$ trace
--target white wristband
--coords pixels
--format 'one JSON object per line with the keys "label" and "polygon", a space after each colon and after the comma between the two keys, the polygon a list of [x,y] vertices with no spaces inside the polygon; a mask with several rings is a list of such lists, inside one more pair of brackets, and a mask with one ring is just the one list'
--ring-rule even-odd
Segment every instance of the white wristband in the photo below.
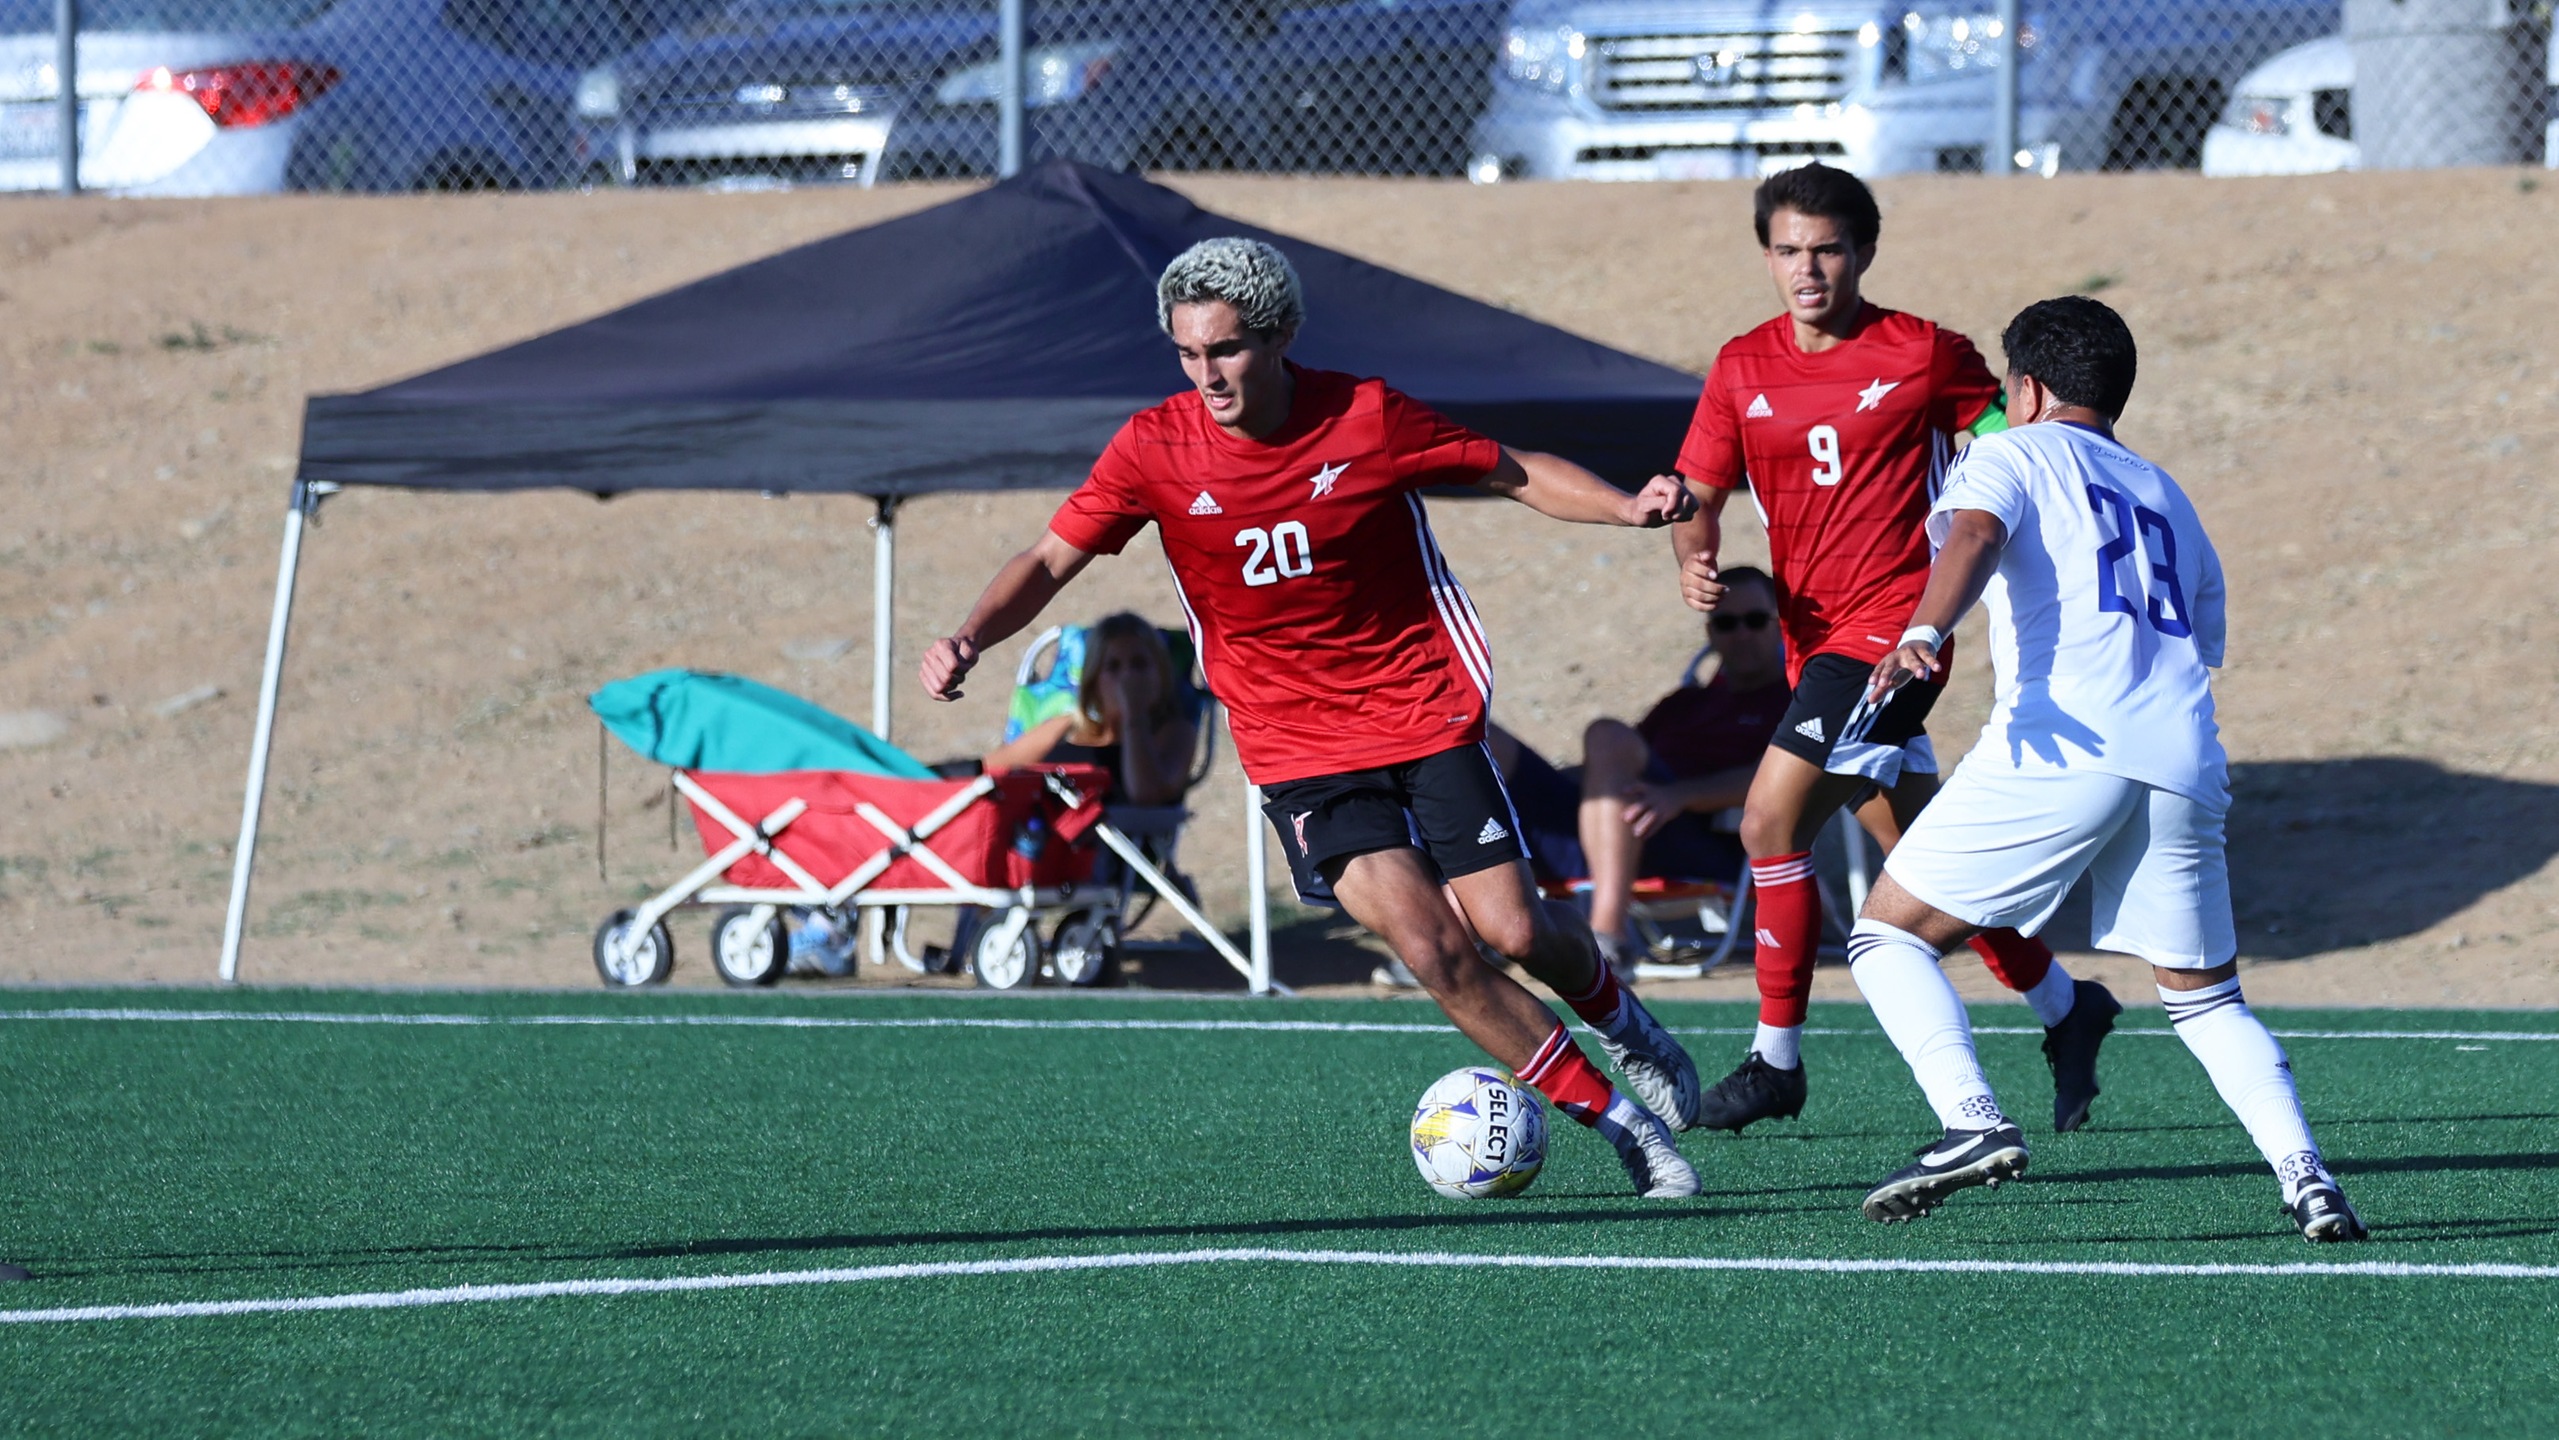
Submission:
{"label": "white wristband", "polygon": [[1933,649],[1942,648],[1944,634],[1934,626],[1913,625],[1904,632],[1896,648],[1914,643],[1922,643]]}

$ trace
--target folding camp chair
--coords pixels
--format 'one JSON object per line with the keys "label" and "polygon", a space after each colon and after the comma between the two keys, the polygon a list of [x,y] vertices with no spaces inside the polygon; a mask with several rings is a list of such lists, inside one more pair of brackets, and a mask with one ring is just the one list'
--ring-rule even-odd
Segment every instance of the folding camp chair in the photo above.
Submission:
{"label": "folding camp chair", "polygon": [[[1746,924],[1752,887],[1747,863],[1732,880],[1686,876],[1638,876],[1632,885],[1627,910],[1630,922],[1648,957],[1636,963],[1635,972],[1640,979],[1699,979],[1728,961],[1749,929]],[[1815,875],[1826,925],[1846,937],[1847,921],[1861,910],[1871,881],[1865,833],[1853,816],[1853,804],[1834,816],[1825,830],[1835,831],[1845,859],[1844,880],[1849,899],[1844,913],[1835,903],[1828,881]],[[1550,898],[1572,900],[1587,910],[1591,881],[1584,877],[1545,882],[1541,888]],[[1695,652],[1681,673],[1680,685],[1693,685],[1712,647],[1706,645]],[[1717,813],[1712,821],[1719,830],[1738,832],[1743,812],[1737,807]],[[1692,921],[1710,946],[1680,935],[1675,927]]]}
{"label": "folding camp chair", "polygon": [[[1197,925],[1173,939],[1143,940],[1129,938],[1173,892],[1195,907],[1198,894],[1195,882],[1176,865],[1179,837],[1191,814],[1184,805],[1142,806],[1119,804],[1106,808],[1106,819],[1171,886],[1161,891],[1118,853],[1103,857],[1095,870],[1095,884],[1119,886],[1121,905],[1090,924],[1087,943],[1054,947],[1040,976],[1078,987],[1108,984],[1115,978],[1123,954],[1198,949],[1208,937]],[[1010,743],[1032,727],[1071,711],[1077,702],[1090,634],[1088,627],[1061,624],[1035,636],[1018,665],[1003,740]],[[1216,727],[1215,703],[1194,681],[1195,663],[1189,635],[1163,629],[1159,633],[1173,662],[1177,700],[1196,727],[1197,752],[1185,779],[1185,790],[1201,782],[1213,762]],[[964,915],[947,952],[919,951],[906,941],[905,915],[899,911],[889,921],[892,952],[901,963],[919,971],[966,963],[967,943],[981,917]]]}

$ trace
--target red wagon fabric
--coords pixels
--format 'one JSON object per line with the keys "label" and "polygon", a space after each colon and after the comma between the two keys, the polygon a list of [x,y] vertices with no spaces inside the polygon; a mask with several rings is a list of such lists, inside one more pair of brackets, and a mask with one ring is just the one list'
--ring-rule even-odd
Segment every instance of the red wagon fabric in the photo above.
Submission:
{"label": "red wagon fabric", "polygon": [[[773,845],[827,886],[834,886],[895,841],[860,811],[866,803],[896,827],[910,832],[961,794],[986,783],[993,788],[917,841],[970,883],[995,888],[1070,885],[1090,878],[1098,848],[1079,842],[1101,817],[1109,778],[1098,766],[1068,765],[1032,767],[961,779],[903,780],[846,771],[811,771],[756,774],[689,772],[696,783],[752,826],[796,798],[809,808],[774,835]],[[946,889],[949,881],[908,852],[892,863],[864,889]],[[750,888],[794,888],[795,882],[767,858],[751,853],[731,865],[725,876],[732,885]],[[694,807],[693,817],[707,854],[716,854],[739,838],[719,818]],[[1051,773],[1063,780],[1076,799],[1059,796],[1047,782]]]}

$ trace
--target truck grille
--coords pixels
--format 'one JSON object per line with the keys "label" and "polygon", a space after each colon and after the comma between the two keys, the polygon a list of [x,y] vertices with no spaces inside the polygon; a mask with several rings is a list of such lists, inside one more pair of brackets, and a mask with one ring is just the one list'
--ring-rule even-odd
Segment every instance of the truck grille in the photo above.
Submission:
{"label": "truck grille", "polygon": [[1585,91],[1601,109],[1636,112],[1755,109],[1835,102],[1850,89],[1857,48],[1855,28],[1830,29],[1738,30],[1591,37]]}

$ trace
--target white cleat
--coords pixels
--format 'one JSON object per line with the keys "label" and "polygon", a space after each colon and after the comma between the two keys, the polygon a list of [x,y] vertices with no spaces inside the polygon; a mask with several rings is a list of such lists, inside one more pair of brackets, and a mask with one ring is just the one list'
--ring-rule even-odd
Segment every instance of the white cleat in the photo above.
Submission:
{"label": "white cleat", "polygon": [[1670,1131],[1659,1117],[1621,1098],[1598,1128],[1617,1148],[1638,1196],[1648,1199],[1686,1198],[1699,1194],[1703,1186],[1693,1166],[1680,1154]]}
{"label": "white cleat", "polygon": [[1630,991],[1624,994],[1625,1039],[1600,1034],[1600,1046],[1644,1106],[1675,1131],[1685,1131],[1696,1125],[1701,1105],[1701,1085],[1693,1059]]}

